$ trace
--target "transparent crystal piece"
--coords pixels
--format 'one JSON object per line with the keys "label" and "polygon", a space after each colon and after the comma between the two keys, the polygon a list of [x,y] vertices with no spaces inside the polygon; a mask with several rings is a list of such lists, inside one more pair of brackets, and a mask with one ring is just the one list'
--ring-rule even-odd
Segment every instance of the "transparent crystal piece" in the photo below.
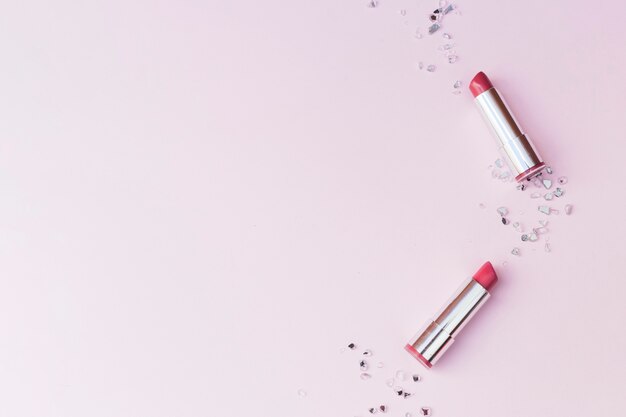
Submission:
{"label": "transparent crystal piece", "polygon": [[387,406],[385,405],[381,405],[380,404],[379,409],[382,413],[386,413],[387,409]]}
{"label": "transparent crystal piece", "polygon": [[405,9],[401,9],[399,12],[401,16],[406,16],[406,11]]}
{"label": "transparent crystal piece", "polygon": [[371,378],[371,375],[368,373],[364,372],[360,374],[360,378],[363,380],[367,380]]}
{"label": "transparent crystal piece", "polygon": [[418,61],[418,67],[421,71],[424,67],[424,63],[420,61],[419,63]]}
{"label": "transparent crystal piece", "polygon": [[395,379],[399,381],[405,381],[407,376],[405,372],[401,370],[398,370],[395,375]]}
{"label": "transparent crystal piece", "polygon": [[428,28],[428,33],[432,35],[433,34],[438,31],[441,27],[439,23],[435,22]]}
{"label": "transparent crystal piece", "polygon": [[544,199],[548,201],[552,200],[554,196],[554,194],[550,192],[544,195]]}
{"label": "transparent crystal piece", "polygon": [[552,168],[548,166],[548,167],[545,168],[545,169],[547,173],[548,174],[552,174],[553,172]]}
{"label": "transparent crystal piece", "polygon": [[571,204],[566,204],[564,210],[566,215],[570,215],[572,213],[573,207]]}
{"label": "transparent crystal piece", "polygon": [[412,414],[410,412],[406,412],[405,415],[405,417],[412,417]]}
{"label": "transparent crystal piece", "polygon": [[356,345],[354,343],[350,343],[349,345],[348,343],[348,348],[352,350],[356,349]]}
{"label": "transparent crystal piece", "polygon": [[533,233],[532,233],[528,236],[528,240],[532,242],[534,242],[538,240],[538,238],[537,234]]}
{"label": "transparent crystal piece", "polygon": [[363,356],[365,356],[369,357],[373,355],[372,351],[369,349],[368,349],[363,352]]}
{"label": "transparent crystal piece", "polygon": [[448,40],[452,39],[452,36],[448,33],[443,33],[443,38]]}
{"label": "transparent crystal piece", "polygon": [[504,165],[503,161],[500,159],[498,159],[495,161],[495,165],[500,168],[502,168]]}
{"label": "transparent crystal piece", "polygon": [[423,416],[430,416],[431,414],[431,409],[428,407],[421,407],[420,411]]}
{"label": "transparent crystal piece", "polygon": [[511,254],[516,255],[514,256],[519,256],[520,254],[520,249],[516,247],[514,247],[511,252]]}
{"label": "transparent crystal piece", "polygon": [[567,184],[568,180],[567,177],[561,176],[563,177],[559,177],[558,180],[559,184],[563,185],[566,184]]}
{"label": "transparent crystal piece", "polygon": [[378,0],[369,0],[367,4],[367,7],[371,8],[375,8],[378,7],[379,3]]}
{"label": "transparent crystal piece", "polygon": [[459,80],[457,80],[453,85],[454,88],[457,89],[461,87],[462,86],[462,82]]}
{"label": "transparent crystal piece", "polygon": [[550,189],[552,185],[552,180],[548,179],[543,179],[542,182],[543,186],[547,189]]}
{"label": "transparent crystal piece", "polygon": [[423,36],[419,28],[417,28],[414,36],[418,39],[422,39],[423,37]]}
{"label": "transparent crystal piece", "polygon": [[499,214],[503,217],[507,215],[509,212],[507,208],[502,206],[502,207],[497,208],[498,215]]}
{"label": "transparent crystal piece", "polygon": [[399,386],[397,386],[393,388],[396,393],[398,396],[402,396],[404,391],[403,392],[403,388]]}
{"label": "transparent crystal piece", "polygon": [[306,391],[302,389],[298,389],[298,391],[297,392],[299,397],[305,397],[307,396],[307,392]]}
{"label": "transparent crystal piece", "polygon": [[540,225],[544,227],[548,225],[548,221],[546,220],[539,220]]}
{"label": "transparent crystal piece", "polygon": [[527,241],[529,238],[527,234],[523,234],[521,237],[522,242],[523,241]]}
{"label": "transparent crystal piece", "polygon": [[412,394],[408,392],[404,392],[403,394],[403,398],[405,398],[405,399],[411,396]]}
{"label": "transparent crystal piece", "polygon": [[560,197],[564,194],[564,190],[560,189],[562,188],[557,187],[555,191],[553,193],[555,197]]}
{"label": "transparent crystal piece", "polygon": [[368,409],[368,410],[370,414],[376,414],[378,410],[376,409],[378,408],[372,408],[374,407]]}
{"label": "transparent crystal piece", "polygon": [[416,374],[414,374],[413,376],[412,374],[412,379],[414,382],[418,382],[421,381],[421,376]]}
{"label": "transparent crystal piece", "polygon": [[534,185],[538,188],[541,188],[543,186],[541,180],[538,178],[534,178],[532,181]]}
{"label": "transparent crystal piece", "polygon": [[538,211],[539,211],[545,214],[549,215],[551,212],[551,210],[549,206],[541,205],[543,206],[538,206]]}
{"label": "transparent crystal piece", "polygon": [[458,56],[454,54],[452,54],[448,56],[448,63],[452,64],[458,61]]}
{"label": "transparent crystal piece", "polygon": [[364,360],[363,360],[361,361],[360,362],[360,369],[361,371],[365,371],[369,369],[369,367],[368,363]]}
{"label": "transparent crystal piece", "polygon": [[432,64],[431,64],[429,65],[428,65],[426,69],[427,69],[428,72],[434,72],[436,70],[436,66]]}
{"label": "transparent crystal piece", "polygon": [[551,209],[551,214],[559,215],[560,213],[560,211],[556,209]]}

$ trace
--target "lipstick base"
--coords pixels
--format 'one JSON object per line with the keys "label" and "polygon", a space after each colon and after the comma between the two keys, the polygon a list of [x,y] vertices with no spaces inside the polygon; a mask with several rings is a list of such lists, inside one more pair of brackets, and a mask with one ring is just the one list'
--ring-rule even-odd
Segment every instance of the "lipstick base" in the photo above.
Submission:
{"label": "lipstick base", "polygon": [[529,180],[536,176],[537,175],[545,168],[545,162],[541,162],[532,167],[515,177],[516,182],[521,182],[525,180]]}
{"label": "lipstick base", "polygon": [[423,365],[428,368],[432,368],[432,364],[423,356],[415,349],[409,344],[405,344],[405,350],[415,358]]}

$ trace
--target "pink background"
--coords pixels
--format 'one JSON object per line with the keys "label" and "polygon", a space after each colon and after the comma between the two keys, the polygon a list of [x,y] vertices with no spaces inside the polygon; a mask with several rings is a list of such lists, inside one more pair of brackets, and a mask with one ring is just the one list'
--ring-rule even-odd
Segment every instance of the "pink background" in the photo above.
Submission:
{"label": "pink background", "polygon": [[[452,33],[460,61],[450,66],[436,50],[442,33],[418,41],[413,34],[437,3],[382,0],[378,9],[367,9],[363,1],[38,1],[6,2],[0,15],[1,76],[0,83],[0,416],[364,416],[368,406],[386,402],[393,417],[428,404],[437,416],[497,416],[618,415],[625,408],[626,340],[621,321],[626,316],[624,156],[626,7],[623,2],[476,1],[460,3],[461,16],[448,16],[442,31]],[[498,155],[466,89],[470,77],[481,68],[491,76],[557,175],[567,175],[566,197],[552,205],[574,204],[574,214],[549,217],[551,253],[543,252],[544,241],[523,244],[511,227],[501,226],[495,208],[503,204],[528,225],[541,217],[527,194],[491,178],[488,168]],[[402,349],[403,345],[480,264],[489,258],[502,278],[490,302],[434,370],[426,371]],[[383,382],[400,368],[424,377],[408,400],[395,399]],[[385,362],[370,381],[359,380],[358,352],[338,352],[351,341],[374,351],[372,363]],[[433,74],[415,68],[419,60],[439,66]],[[451,95],[454,80],[464,81],[462,96]],[[519,259],[509,254],[514,245],[523,249]]]}

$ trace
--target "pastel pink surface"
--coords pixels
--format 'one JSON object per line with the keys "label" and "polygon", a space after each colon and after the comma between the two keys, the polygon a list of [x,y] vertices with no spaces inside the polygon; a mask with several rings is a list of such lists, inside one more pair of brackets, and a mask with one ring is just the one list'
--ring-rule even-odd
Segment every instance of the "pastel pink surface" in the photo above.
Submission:
{"label": "pastel pink surface", "polygon": [[[626,333],[615,330],[618,319],[626,316],[625,197],[624,142],[626,7],[623,1],[593,2],[485,1],[458,2],[462,15],[447,15],[438,34],[414,37],[438,2],[382,1],[373,9],[359,1],[68,1],[5,1],[0,16],[2,75],[0,82],[0,312],[1,416],[91,417],[252,416],[290,417],[365,416],[371,404],[389,400],[389,417],[429,404],[436,416],[502,417],[619,416],[625,411]],[[454,96],[454,81],[468,82],[482,68],[491,78],[555,174],[569,177],[564,197],[540,203],[515,189],[515,183],[492,180],[490,166],[499,157],[467,88]],[[467,275],[489,258],[502,278],[496,292],[432,372],[425,372],[412,398],[396,399],[384,382],[400,370],[422,374],[423,368],[402,349],[406,341]],[[548,219],[550,232],[535,242],[522,242],[512,226],[502,226],[496,208],[504,205],[528,229]],[[451,65],[437,49],[446,42],[440,33],[451,33],[460,60]],[[372,349],[370,381],[359,379],[358,359],[363,349]],[[545,203],[561,211],[548,217],[536,209]],[[591,342],[608,340],[590,361]],[[418,61],[437,65],[434,73],[418,70]],[[563,213],[566,202],[575,205],[571,217]],[[351,341],[361,349],[339,353]],[[552,252],[543,250],[548,236]]]}
{"label": "pastel pink surface", "polygon": [[473,279],[476,281],[488,291],[498,282],[498,278],[494,269],[490,262],[486,262],[486,263],[482,265],[480,269],[474,274]]}

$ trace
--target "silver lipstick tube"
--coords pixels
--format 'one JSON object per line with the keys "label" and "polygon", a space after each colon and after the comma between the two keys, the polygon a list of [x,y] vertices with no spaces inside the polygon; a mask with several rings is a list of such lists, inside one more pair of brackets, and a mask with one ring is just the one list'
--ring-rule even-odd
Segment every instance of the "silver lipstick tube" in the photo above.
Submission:
{"label": "silver lipstick tube", "polygon": [[429,367],[436,363],[443,354],[453,343],[457,335],[490,296],[489,292],[475,280],[470,278],[468,282],[464,283],[453,297],[442,309],[433,321],[426,325],[424,330],[418,333],[407,345],[407,350],[425,365]]}
{"label": "silver lipstick tube", "polygon": [[497,141],[500,152],[506,160],[517,181],[531,178],[543,170],[545,164],[534,146],[528,137],[521,129],[506,103],[494,87],[475,97],[476,103],[485,121],[491,128]]}

